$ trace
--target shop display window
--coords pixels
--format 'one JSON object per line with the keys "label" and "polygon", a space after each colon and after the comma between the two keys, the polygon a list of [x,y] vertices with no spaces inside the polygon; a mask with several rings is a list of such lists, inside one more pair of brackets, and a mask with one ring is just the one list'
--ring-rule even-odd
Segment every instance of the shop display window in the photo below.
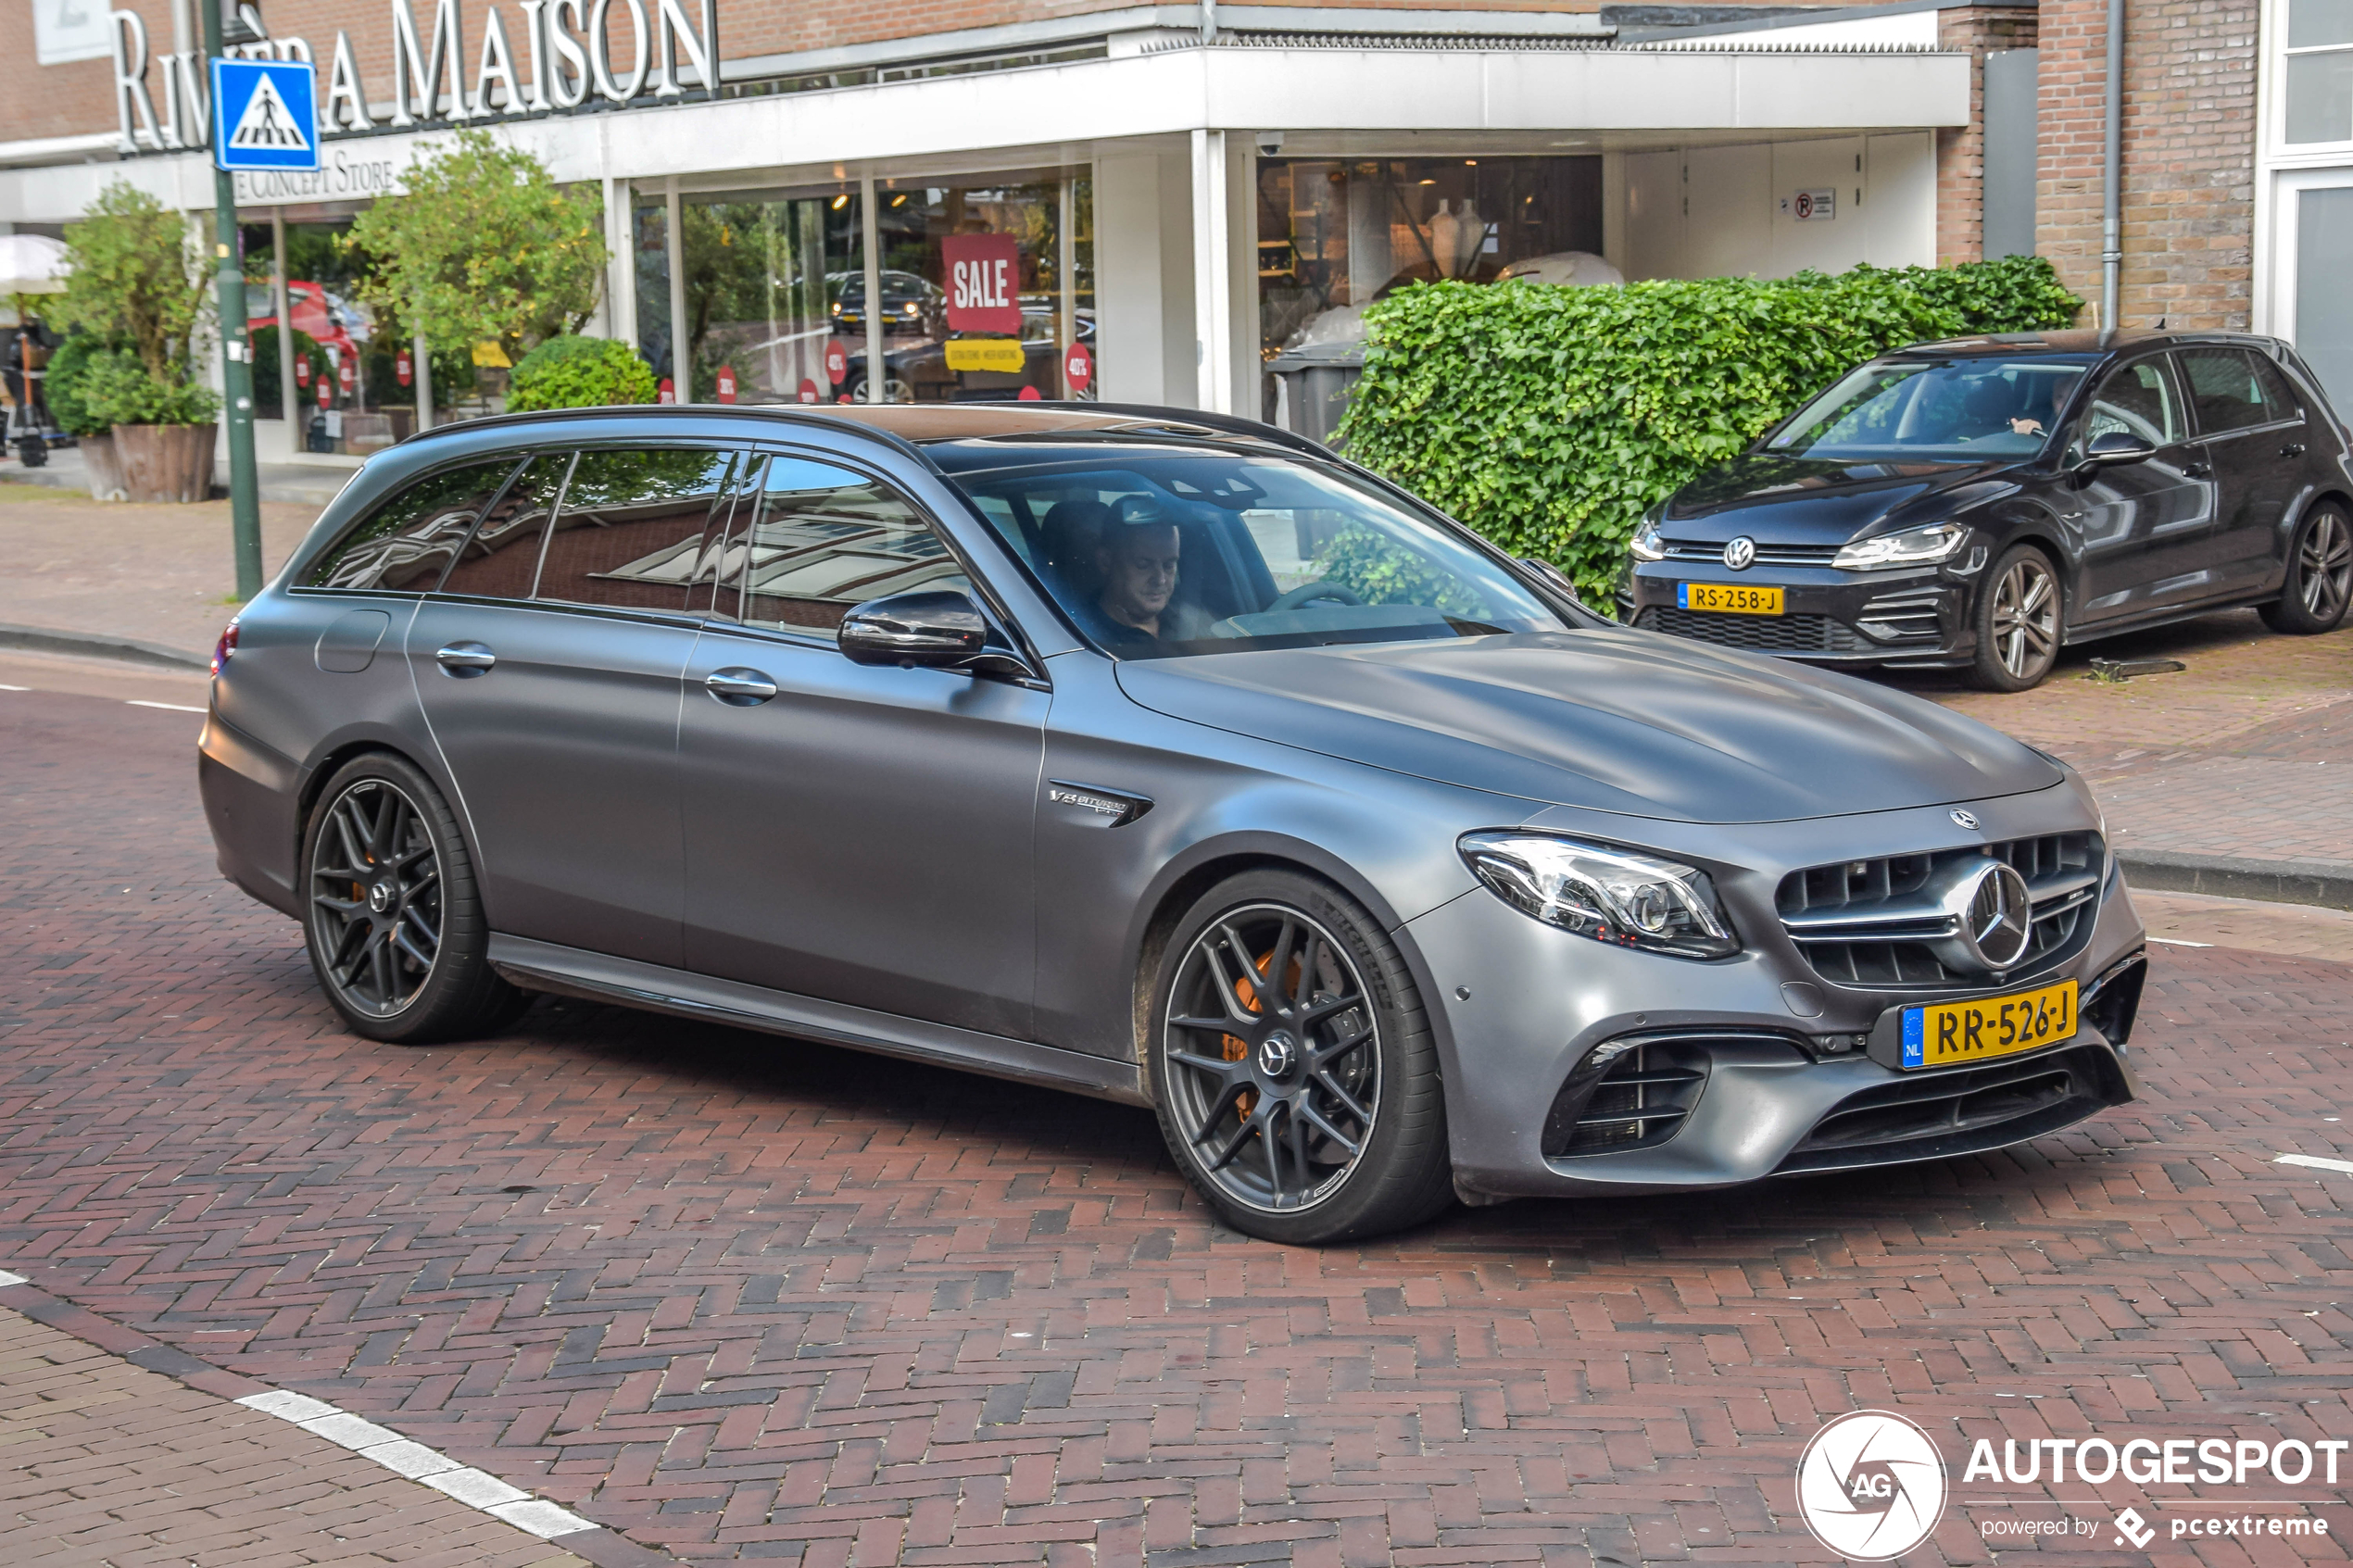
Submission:
{"label": "shop display window", "polygon": [[[862,333],[863,253],[859,199],[854,191],[829,189],[819,192],[743,191],[689,194],[681,200],[681,231],[689,374],[685,398],[695,401],[752,403],[863,401]],[[668,376],[669,307],[667,269],[656,227],[657,293],[648,293],[646,252],[641,241],[638,315],[642,337],[663,347],[657,375]],[[894,300],[894,280],[886,273],[884,295]]]}
{"label": "shop display window", "polygon": [[[907,180],[887,182],[876,194],[881,255],[886,401],[936,402],[1092,397],[1097,382],[1091,181],[1051,170],[992,177],[962,184]],[[866,344],[862,276],[840,303],[857,381],[863,382]]]}
{"label": "shop display window", "polygon": [[1588,281],[1602,251],[1602,159],[1587,156],[1375,159],[1269,158],[1258,163],[1257,245],[1262,350],[1268,360],[1288,349],[1362,342],[1364,306],[1411,282],[1454,279],[1486,283],[1524,270],[1544,282]]}
{"label": "shop display window", "polygon": [[[414,427],[413,370],[405,343],[380,330],[373,311],[358,298],[365,261],[344,245],[351,221],[347,216],[285,222],[283,229],[283,277],[293,340],[293,397],[288,399],[273,275],[277,257],[271,224],[247,221],[240,226],[257,418],[283,420],[291,406],[299,431],[293,445],[297,450],[365,456],[405,437]],[[444,404],[477,396],[470,387],[437,386],[437,398]]]}

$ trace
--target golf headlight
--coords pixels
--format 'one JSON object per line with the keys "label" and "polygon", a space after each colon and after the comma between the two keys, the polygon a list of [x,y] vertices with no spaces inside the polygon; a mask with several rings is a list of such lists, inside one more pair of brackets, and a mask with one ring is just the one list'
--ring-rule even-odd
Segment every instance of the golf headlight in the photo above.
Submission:
{"label": "golf headlight", "polygon": [[1705,872],[1628,849],[1559,837],[1516,832],[1484,832],[1464,835],[1458,846],[1468,866],[1493,893],[1535,920],[1603,942],[1694,959],[1720,959],[1738,952],[1741,947]]}
{"label": "golf headlight", "polygon": [[1853,542],[1841,548],[1831,564],[1837,569],[1869,570],[1942,563],[1958,553],[1968,537],[1969,530],[1961,524],[1943,522]]}
{"label": "golf headlight", "polygon": [[1666,558],[1666,548],[1655,522],[1646,520],[1638,528],[1629,543],[1629,553],[1636,562],[1652,562]]}

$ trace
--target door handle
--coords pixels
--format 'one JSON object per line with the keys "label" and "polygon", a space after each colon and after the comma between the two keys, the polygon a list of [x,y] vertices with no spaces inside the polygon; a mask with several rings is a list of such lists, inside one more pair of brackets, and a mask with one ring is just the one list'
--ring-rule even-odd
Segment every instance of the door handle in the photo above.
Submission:
{"label": "door handle", "polygon": [[774,680],[761,671],[745,667],[733,667],[715,671],[705,678],[706,689],[718,700],[732,706],[748,707],[765,702],[777,695],[778,688]]}
{"label": "door handle", "polygon": [[2299,458],[2304,455],[2306,448],[2305,443],[2294,442],[2284,445],[2281,450],[2281,457],[2288,458]]}
{"label": "door handle", "polygon": [[495,666],[497,659],[493,651],[484,644],[472,641],[459,641],[440,647],[434,656],[438,663],[452,676],[464,678],[479,676],[487,672]]}
{"label": "door handle", "polygon": [[2213,471],[2211,464],[2204,459],[2194,459],[2183,467],[2183,473],[2189,478],[2201,480],[2210,478]]}

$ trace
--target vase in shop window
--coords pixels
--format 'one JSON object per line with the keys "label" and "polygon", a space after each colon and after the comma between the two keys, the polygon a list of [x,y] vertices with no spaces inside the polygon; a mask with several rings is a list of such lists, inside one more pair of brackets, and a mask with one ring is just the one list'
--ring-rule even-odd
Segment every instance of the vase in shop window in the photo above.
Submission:
{"label": "vase in shop window", "polygon": [[1436,212],[1428,220],[1428,240],[1433,260],[1441,277],[1453,278],[1460,274],[1454,262],[1463,220],[1450,210],[1450,200],[1441,199]]}

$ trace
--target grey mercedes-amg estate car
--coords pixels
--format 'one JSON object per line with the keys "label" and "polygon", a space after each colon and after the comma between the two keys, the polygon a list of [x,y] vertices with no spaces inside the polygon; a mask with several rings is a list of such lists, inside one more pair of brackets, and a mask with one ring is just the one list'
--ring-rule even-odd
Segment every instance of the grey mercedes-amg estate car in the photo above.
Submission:
{"label": "grey mercedes-amg estate car", "polygon": [[2056,760],[1932,704],[1833,674],[1617,626],[1580,608],[1566,585],[1311,444],[1243,421],[1144,408],[1026,404],[815,409],[627,408],[483,420],[409,439],[371,461],[223,637],[200,752],[201,788],[226,874],[302,923],[324,992],[354,1031],[405,1044],[491,1031],[547,991],[873,1049],[1154,1108],[1178,1166],[1227,1223],[1264,1237],[1314,1243],[1417,1223],[1452,1199],[1667,1192],[1969,1154],[2050,1133],[2133,1097],[2127,1046],[2145,970],[2144,937],[2082,782]]}

